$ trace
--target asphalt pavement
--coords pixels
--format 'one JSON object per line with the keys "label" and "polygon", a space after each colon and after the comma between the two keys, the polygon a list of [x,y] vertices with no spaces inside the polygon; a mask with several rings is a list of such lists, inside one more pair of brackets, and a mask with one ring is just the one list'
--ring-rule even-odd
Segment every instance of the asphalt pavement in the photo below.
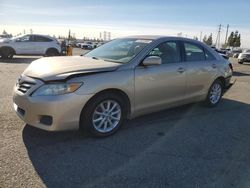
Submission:
{"label": "asphalt pavement", "polygon": [[77,131],[55,132],[46,132],[27,125],[18,118],[13,110],[12,97],[12,90],[17,78],[29,64],[33,60],[41,57],[23,57],[19,56],[12,60],[0,61],[0,188],[28,187],[44,187],[56,188],[81,187],[112,187],[116,188],[133,187],[153,188],[162,187],[185,188],[250,188],[250,182],[250,64],[239,65],[231,58],[235,70],[234,75],[236,82],[224,96],[220,104],[215,108],[207,108],[200,104],[188,105],[144,116],[126,122],[120,131],[111,137],[99,139],[93,138],[83,135]]}

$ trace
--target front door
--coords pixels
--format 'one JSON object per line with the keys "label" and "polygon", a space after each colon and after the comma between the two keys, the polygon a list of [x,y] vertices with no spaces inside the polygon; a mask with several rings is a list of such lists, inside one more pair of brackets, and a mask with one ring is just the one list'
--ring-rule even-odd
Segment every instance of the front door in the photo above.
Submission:
{"label": "front door", "polygon": [[173,41],[169,41],[160,44],[151,51],[147,56],[157,56],[161,57],[162,61],[161,65],[144,66],[140,65],[135,69],[135,109],[138,113],[146,111],[150,108],[160,109],[174,103],[179,102],[185,99],[186,87],[186,63],[182,61],[180,53],[180,47],[178,42]]}
{"label": "front door", "polygon": [[20,38],[16,39],[15,44],[15,49],[17,54],[33,54],[34,51],[32,43],[33,43],[32,40],[32,36],[30,35],[26,35]]}

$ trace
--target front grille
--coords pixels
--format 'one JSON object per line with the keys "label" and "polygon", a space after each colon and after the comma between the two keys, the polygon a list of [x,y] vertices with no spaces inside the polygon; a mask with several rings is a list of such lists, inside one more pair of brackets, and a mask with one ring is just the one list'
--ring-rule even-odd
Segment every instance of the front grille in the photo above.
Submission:
{"label": "front grille", "polygon": [[25,94],[34,84],[35,86],[35,83],[29,82],[28,82],[25,81],[17,85],[17,90]]}

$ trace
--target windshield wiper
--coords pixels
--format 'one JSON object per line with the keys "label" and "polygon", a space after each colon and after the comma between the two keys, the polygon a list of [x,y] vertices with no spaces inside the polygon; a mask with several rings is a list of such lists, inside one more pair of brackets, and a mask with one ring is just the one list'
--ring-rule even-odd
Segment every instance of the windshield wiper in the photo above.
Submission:
{"label": "windshield wiper", "polygon": [[103,59],[104,61],[118,63],[123,64],[123,62],[119,61],[117,61],[109,59]]}

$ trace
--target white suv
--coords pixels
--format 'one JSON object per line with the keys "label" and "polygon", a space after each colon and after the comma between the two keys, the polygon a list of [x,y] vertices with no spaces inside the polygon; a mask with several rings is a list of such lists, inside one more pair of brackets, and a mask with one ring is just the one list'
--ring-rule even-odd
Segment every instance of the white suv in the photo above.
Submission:
{"label": "white suv", "polygon": [[245,62],[250,62],[250,49],[247,49],[245,50],[241,53],[239,54],[238,58],[238,62],[239,64],[243,64]]}
{"label": "white suv", "polygon": [[32,34],[29,34],[25,35],[9,39],[0,39],[0,54],[1,58],[11,58],[15,55],[38,55],[55,56],[60,55],[61,51],[61,46],[59,42],[54,38],[49,36],[44,35]]}

